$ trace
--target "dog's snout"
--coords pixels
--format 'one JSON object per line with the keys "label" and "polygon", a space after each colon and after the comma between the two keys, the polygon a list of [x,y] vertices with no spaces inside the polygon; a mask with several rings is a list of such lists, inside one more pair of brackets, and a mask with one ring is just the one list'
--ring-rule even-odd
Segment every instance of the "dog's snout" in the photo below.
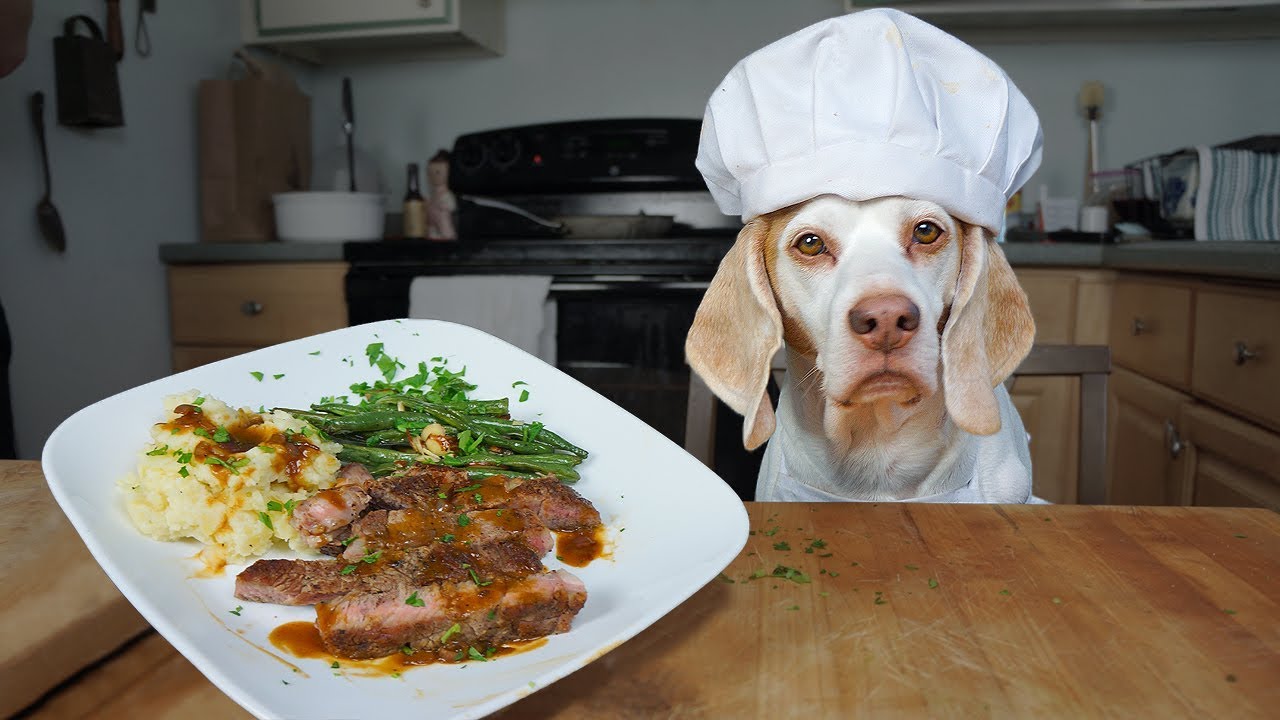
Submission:
{"label": "dog's snout", "polygon": [[887,352],[905,345],[919,328],[920,314],[917,304],[902,295],[881,295],[862,300],[851,309],[848,316],[850,327],[858,338],[871,349]]}

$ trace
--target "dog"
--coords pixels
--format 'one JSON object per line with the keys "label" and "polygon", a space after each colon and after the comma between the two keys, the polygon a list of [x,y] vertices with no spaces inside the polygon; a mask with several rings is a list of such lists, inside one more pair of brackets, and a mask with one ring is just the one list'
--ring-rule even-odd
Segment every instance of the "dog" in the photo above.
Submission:
{"label": "dog", "polygon": [[[749,220],[721,263],[697,311],[685,345],[689,364],[719,398],[744,417],[743,442],[749,451],[768,441],[757,485],[756,500],[961,501],[1003,503],[1033,502],[1028,437],[1002,383],[1031,349],[1035,328],[1025,295],[989,229],[959,221],[936,203],[897,196],[858,201],[822,195]],[[767,390],[773,356],[785,344],[787,370],[776,417]]]}

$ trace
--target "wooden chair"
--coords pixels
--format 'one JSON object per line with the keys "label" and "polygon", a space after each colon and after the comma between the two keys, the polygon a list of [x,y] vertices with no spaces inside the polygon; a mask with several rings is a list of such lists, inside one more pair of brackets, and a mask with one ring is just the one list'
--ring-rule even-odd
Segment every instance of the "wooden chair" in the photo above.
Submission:
{"label": "wooden chair", "polygon": [[[1111,369],[1110,349],[1106,346],[1062,345],[1036,345],[1011,376],[1078,376],[1080,380],[1080,396],[1078,466],[1078,503],[1083,504],[1103,504],[1106,499],[1105,461],[1106,457],[1107,379]],[[714,448],[716,409],[716,399],[704,382],[691,371],[686,416],[685,449],[709,467],[714,468]],[[775,377],[779,376],[786,366],[780,353],[772,360]]]}

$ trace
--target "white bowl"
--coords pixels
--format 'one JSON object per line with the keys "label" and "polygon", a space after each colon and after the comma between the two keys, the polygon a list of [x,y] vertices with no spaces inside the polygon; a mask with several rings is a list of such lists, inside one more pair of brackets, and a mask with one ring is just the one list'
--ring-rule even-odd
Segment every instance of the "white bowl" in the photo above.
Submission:
{"label": "white bowl", "polygon": [[278,238],[284,241],[329,242],[380,240],[383,234],[384,218],[383,197],[378,193],[327,192],[282,192],[272,196]]}

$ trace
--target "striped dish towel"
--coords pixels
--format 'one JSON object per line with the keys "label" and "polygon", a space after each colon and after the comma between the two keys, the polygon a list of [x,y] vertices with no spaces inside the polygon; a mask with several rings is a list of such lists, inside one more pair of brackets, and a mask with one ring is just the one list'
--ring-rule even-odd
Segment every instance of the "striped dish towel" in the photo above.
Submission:
{"label": "striped dish towel", "polygon": [[1195,240],[1280,240],[1280,154],[1198,146],[1197,150],[1199,162],[1199,178],[1195,209]]}

